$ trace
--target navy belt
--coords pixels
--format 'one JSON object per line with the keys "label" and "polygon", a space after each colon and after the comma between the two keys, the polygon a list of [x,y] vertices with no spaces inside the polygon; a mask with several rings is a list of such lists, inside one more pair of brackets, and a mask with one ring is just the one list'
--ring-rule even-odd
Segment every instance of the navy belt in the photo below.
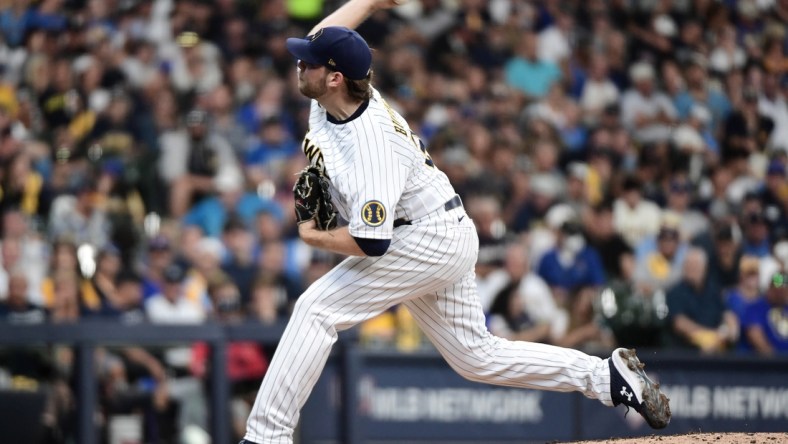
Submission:
{"label": "navy belt", "polygon": [[[444,211],[449,211],[462,206],[462,202],[459,195],[455,195],[454,197],[447,201],[444,205]],[[412,221],[404,218],[399,218],[393,221],[393,227],[395,228],[405,225],[412,225]]]}

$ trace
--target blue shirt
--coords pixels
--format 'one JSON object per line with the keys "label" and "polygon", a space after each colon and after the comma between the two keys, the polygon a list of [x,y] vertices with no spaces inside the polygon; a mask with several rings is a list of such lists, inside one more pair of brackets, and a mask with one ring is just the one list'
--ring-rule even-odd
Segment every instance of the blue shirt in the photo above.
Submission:
{"label": "blue shirt", "polygon": [[[730,310],[736,317],[741,324],[745,317],[747,311],[754,302],[745,298],[738,289],[734,288],[727,292],[724,296],[725,304],[728,310]],[[752,348],[746,340],[743,334],[742,335],[736,348],[739,350],[752,350]]]}
{"label": "blue shirt", "polygon": [[767,239],[763,241],[758,244],[753,244],[744,239],[742,246],[742,255],[748,255],[755,256],[759,258],[763,258],[770,255],[770,243]]}
{"label": "blue shirt", "polygon": [[773,306],[764,298],[760,298],[749,306],[742,321],[742,329],[744,333],[748,327],[760,326],[769,342],[777,352],[784,353],[788,352],[788,306]]}
{"label": "blue shirt", "polygon": [[557,249],[550,250],[542,259],[538,268],[538,274],[551,286],[563,288],[572,291],[585,286],[596,286],[603,285],[605,281],[604,269],[600,258],[597,252],[594,248],[587,246],[577,254],[572,264],[566,267],[560,263]]}
{"label": "blue shirt", "polygon": [[277,145],[265,143],[261,141],[253,145],[247,152],[243,163],[248,166],[253,165],[264,165],[276,160],[288,158],[301,152],[299,144],[294,140],[287,140],[282,143]]}
{"label": "blue shirt", "polygon": [[506,81],[510,85],[522,91],[530,96],[540,98],[546,95],[552,85],[561,78],[561,72],[555,63],[538,61],[536,62],[529,61],[519,57],[515,57],[507,62],[504,68]]}
{"label": "blue shirt", "polygon": [[[198,226],[206,236],[216,237],[220,236],[229,213],[218,197],[210,197],[201,201],[186,214],[183,219],[183,224]],[[262,211],[269,211],[278,218],[283,218],[282,210],[276,202],[269,200],[264,200],[255,194],[246,192],[240,197],[233,210],[250,229],[253,225],[255,217]]]}
{"label": "blue shirt", "polygon": [[[705,103],[698,103],[708,108],[711,113],[712,118],[710,127],[716,129],[727,118],[731,111],[732,107],[730,102],[724,94],[712,89],[707,89],[707,99]],[[674,105],[680,119],[685,120],[690,116],[692,107],[696,104],[696,99],[686,90],[678,94],[674,99]]]}

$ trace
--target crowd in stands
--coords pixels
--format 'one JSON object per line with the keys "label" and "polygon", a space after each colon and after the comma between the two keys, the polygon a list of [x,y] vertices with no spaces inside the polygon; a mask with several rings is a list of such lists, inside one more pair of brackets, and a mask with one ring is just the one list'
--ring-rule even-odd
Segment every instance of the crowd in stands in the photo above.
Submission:
{"label": "crowd in stands", "polygon": [[[477,272],[479,298],[491,331],[500,336],[594,350],[610,349],[615,344],[698,349],[705,353],[736,352],[771,355],[788,349],[788,0],[420,0],[391,11],[379,11],[358,29],[374,49],[374,84],[425,141],[436,165],[449,176],[477,226],[481,243]],[[24,324],[106,321],[125,323],[282,322],[302,290],[342,258],[310,249],[298,239],[292,207],[291,184],[306,161],[300,150],[310,103],[298,93],[294,62],[284,47],[284,38],[303,35],[339,2],[318,0],[8,0],[0,3],[0,322]],[[202,395],[190,378],[205,376],[206,347],[183,350],[107,349],[101,358],[102,391],[108,410],[144,405],[167,417],[171,400]],[[361,340],[371,347],[395,345],[404,350],[427,346],[406,310],[396,307],[360,327]],[[236,344],[234,381],[260,381],[271,353],[252,344]],[[29,370],[32,378],[70,368],[71,354],[61,349],[45,370]],[[133,383],[149,388],[141,398],[109,396]],[[181,421],[204,427],[205,413],[179,410]],[[64,389],[50,406],[54,417],[67,402]],[[4,353],[0,363],[11,375],[20,371]],[[248,405],[242,395],[232,410],[241,419]],[[165,435],[167,420],[145,433]]]}

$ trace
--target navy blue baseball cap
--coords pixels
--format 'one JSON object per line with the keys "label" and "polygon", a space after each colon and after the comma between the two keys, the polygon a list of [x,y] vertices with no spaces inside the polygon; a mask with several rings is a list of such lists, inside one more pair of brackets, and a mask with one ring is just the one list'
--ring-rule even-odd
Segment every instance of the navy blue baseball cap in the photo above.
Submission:
{"label": "navy blue baseball cap", "polygon": [[366,78],[370,71],[372,55],[367,42],[355,31],[345,27],[337,27],[333,26],[322,28],[312,35],[302,38],[288,38],[286,42],[287,49],[294,57],[309,64],[324,66],[341,73],[346,77],[352,80],[361,80]]}

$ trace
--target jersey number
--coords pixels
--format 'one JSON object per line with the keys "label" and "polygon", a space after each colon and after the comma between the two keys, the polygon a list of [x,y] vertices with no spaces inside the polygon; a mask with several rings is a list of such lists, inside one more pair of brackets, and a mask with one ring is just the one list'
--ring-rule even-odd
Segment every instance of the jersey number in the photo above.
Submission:
{"label": "jersey number", "polygon": [[423,142],[415,133],[411,132],[411,139],[415,146],[419,148],[425,158],[425,164],[430,167],[434,167],[434,163],[431,157],[427,151],[425,144]]}

